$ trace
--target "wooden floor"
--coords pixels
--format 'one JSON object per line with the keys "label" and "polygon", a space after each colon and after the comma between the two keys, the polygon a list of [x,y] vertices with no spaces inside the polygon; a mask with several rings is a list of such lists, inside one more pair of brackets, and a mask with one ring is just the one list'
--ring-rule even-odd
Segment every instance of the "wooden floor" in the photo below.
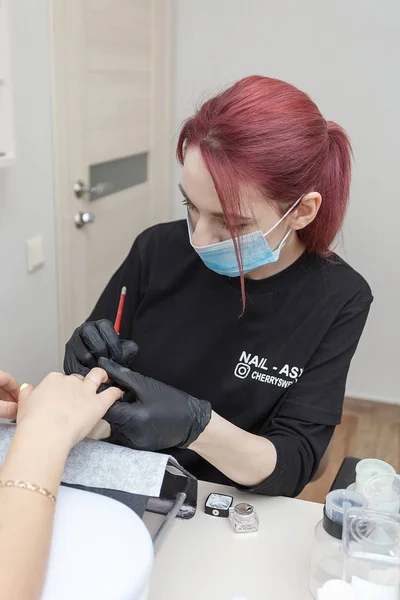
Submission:
{"label": "wooden floor", "polygon": [[321,478],[309,484],[300,495],[301,499],[317,502],[324,502],[326,496],[342,462],[343,458],[350,456],[361,458],[368,458],[373,457],[381,459],[389,463],[400,473],[400,405],[392,405],[361,400],[346,399],[342,422],[335,430],[331,454],[327,470]]}

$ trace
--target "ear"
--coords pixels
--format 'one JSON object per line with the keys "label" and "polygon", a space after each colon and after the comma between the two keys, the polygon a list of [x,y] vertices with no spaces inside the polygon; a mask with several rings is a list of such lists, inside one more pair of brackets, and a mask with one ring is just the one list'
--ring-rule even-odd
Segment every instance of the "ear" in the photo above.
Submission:
{"label": "ear", "polygon": [[290,219],[290,227],[294,230],[299,230],[304,228],[315,219],[322,202],[322,198],[319,192],[310,192],[304,196],[298,206],[289,217]]}

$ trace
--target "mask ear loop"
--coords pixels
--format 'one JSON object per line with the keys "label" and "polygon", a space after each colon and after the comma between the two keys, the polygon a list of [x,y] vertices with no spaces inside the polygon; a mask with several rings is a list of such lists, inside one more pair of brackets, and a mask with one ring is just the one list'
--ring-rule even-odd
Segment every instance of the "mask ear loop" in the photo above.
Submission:
{"label": "mask ear loop", "polygon": [[[271,233],[275,228],[279,226],[282,221],[290,214],[301,201],[305,195],[304,193],[286,212],[278,221],[273,227],[264,234],[263,235],[264,237]],[[283,241],[286,241],[288,234],[292,231],[290,230],[285,236]]]}
{"label": "mask ear loop", "polygon": [[285,245],[288,238],[292,231],[290,228],[287,233],[285,235],[278,247],[273,251],[273,255],[274,254],[278,253],[279,256],[280,252]]}

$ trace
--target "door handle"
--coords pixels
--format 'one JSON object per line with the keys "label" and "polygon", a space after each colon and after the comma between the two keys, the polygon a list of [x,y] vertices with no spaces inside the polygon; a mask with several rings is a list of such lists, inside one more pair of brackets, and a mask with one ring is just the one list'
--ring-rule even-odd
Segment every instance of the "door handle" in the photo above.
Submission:
{"label": "door handle", "polygon": [[105,192],[107,188],[107,183],[100,183],[95,186],[91,186],[85,185],[80,179],[74,183],[73,190],[76,197],[80,199],[86,194],[95,196],[101,194]]}
{"label": "door handle", "polygon": [[75,214],[74,219],[75,226],[79,229],[83,227],[87,224],[92,224],[95,220],[95,215],[91,213],[87,212],[79,212]]}

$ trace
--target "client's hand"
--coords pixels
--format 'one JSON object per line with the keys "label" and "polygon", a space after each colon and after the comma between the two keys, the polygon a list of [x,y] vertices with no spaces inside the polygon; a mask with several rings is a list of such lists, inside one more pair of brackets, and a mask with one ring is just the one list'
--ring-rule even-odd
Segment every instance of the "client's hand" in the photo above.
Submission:
{"label": "client's hand", "polygon": [[134,392],[137,400],[132,403],[121,401],[114,404],[105,415],[104,419],[110,423],[113,440],[117,441],[123,445],[142,450],[156,450],[174,447],[186,448],[201,434],[209,422],[212,414],[211,404],[206,401],[197,399],[184,392],[178,390],[150,378],[145,377],[120,366],[108,359],[100,358],[99,365],[106,370],[111,380],[124,390]]}
{"label": "client's hand", "polygon": [[16,417],[18,405],[17,405],[19,390],[19,385],[15,379],[10,374],[0,371],[0,418],[15,419]]}
{"label": "client's hand", "polygon": [[110,387],[97,395],[97,391],[101,384],[106,382],[108,378],[106,372],[99,368],[93,368],[86,377],[76,375],[66,376],[59,373],[50,373],[34,390],[32,386],[23,386],[19,394],[17,420],[17,429],[29,427],[37,431],[42,431],[43,435],[54,434],[58,441],[63,442],[70,448],[87,435],[115,401],[121,398],[121,392],[118,388]]}
{"label": "client's hand", "polygon": [[64,360],[64,370],[67,375],[76,373],[86,375],[90,369],[96,367],[100,357],[110,358],[120,365],[130,367],[138,348],[136,343],[130,340],[121,340],[115,331],[113,325],[110,321],[104,319],[93,322],[87,322],[83,324],[75,330],[70,340],[67,342]]}

